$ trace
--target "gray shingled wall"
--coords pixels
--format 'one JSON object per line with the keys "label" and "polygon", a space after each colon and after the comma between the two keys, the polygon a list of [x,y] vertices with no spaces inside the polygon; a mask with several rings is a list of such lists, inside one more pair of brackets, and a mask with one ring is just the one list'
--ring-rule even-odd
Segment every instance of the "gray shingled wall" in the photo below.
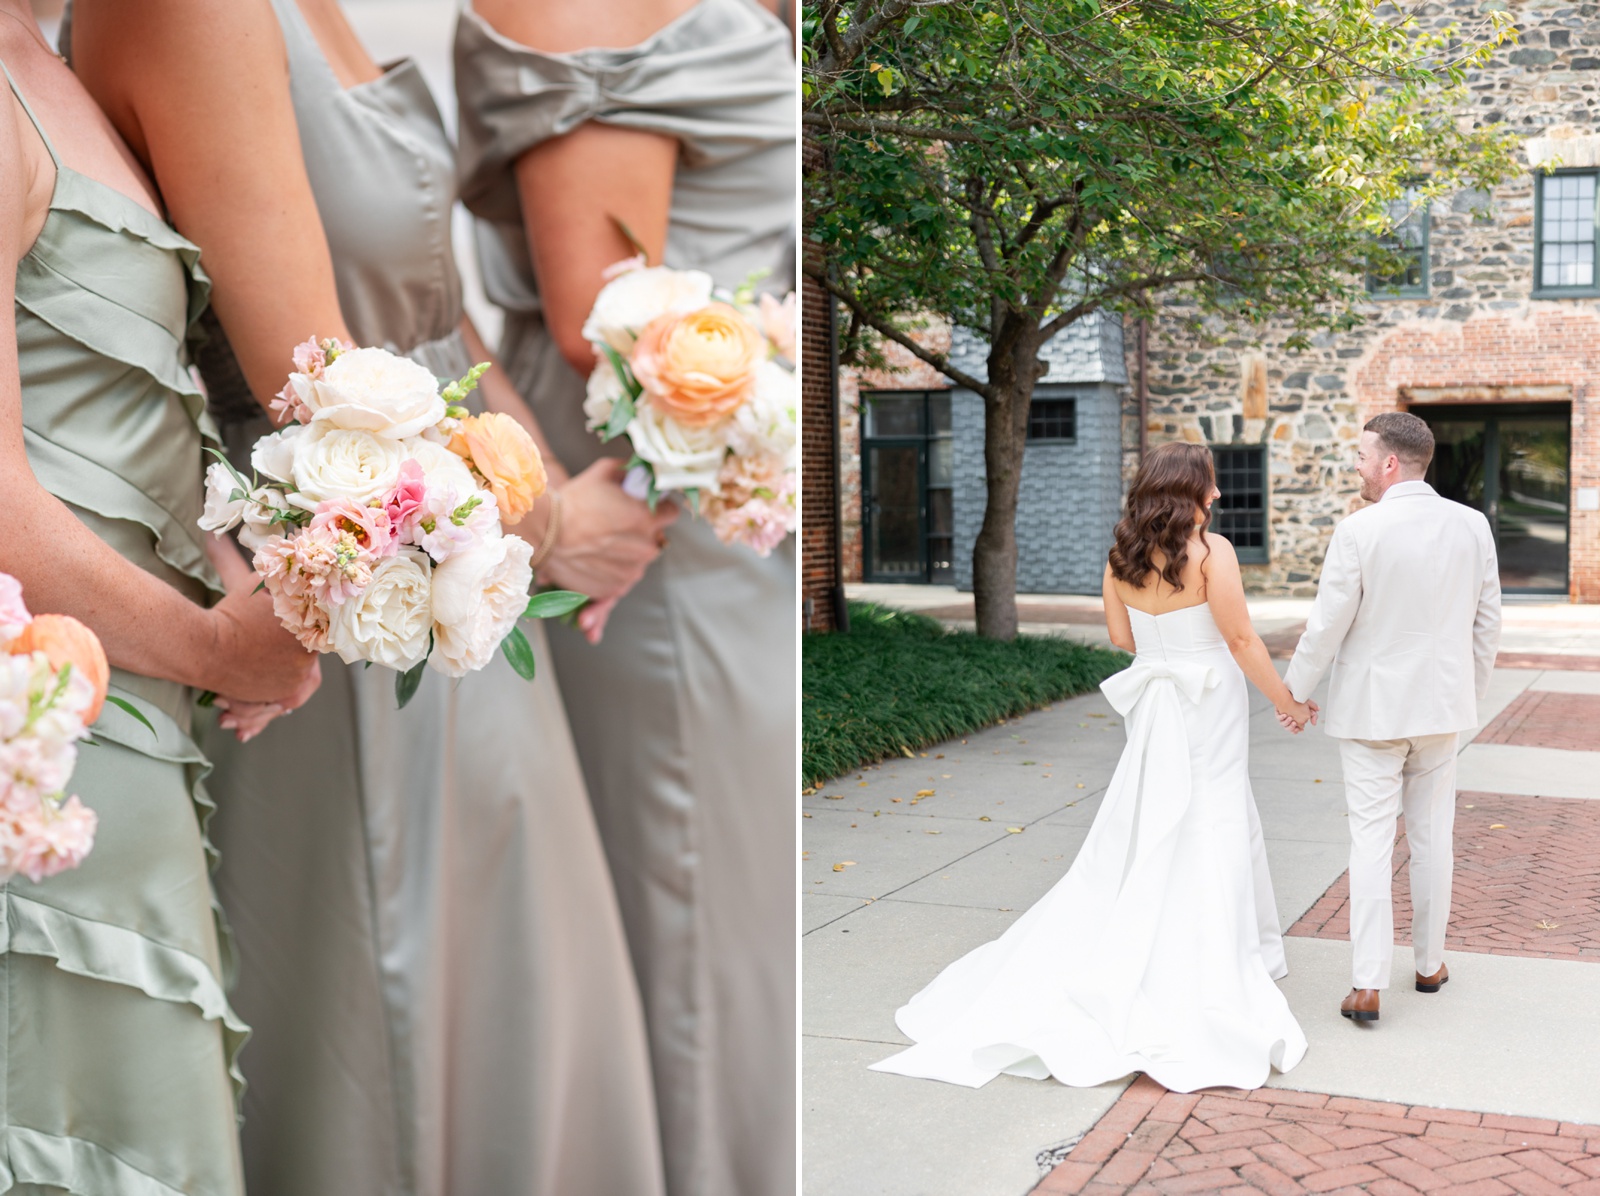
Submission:
{"label": "gray shingled wall", "polygon": [[[1028,593],[1098,593],[1121,498],[1121,417],[1118,390],[1113,384],[1069,385],[1041,383],[1035,389],[1036,398],[1071,397],[1077,398],[1077,437],[1075,443],[1036,443],[1025,448],[1016,532],[1018,544],[1018,591]],[[961,590],[972,589],[972,552],[986,506],[982,401],[974,392],[959,388],[952,393],[954,458],[955,584]]]}
{"label": "gray shingled wall", "polygon": [[[1025,449],[1017,523],[1019,593],[1099,593],[1107,548],[1122,503],[1120,386],[1127,384],[1121,318],[1096,314],[1075,323],[1045,345],[1041,355],[1050,368],[1035,388],[1035,398],[1074,396],[1077,400],[1077,442],[1031,444]],[[982,402],[974,392],[958,388],[953,391],[955,576],[958,589],[972,589],[972,551],[986,508]],[[969,331],[955,329],[951,353],[952,363],[979,377],[984,377],[986,345]]]}

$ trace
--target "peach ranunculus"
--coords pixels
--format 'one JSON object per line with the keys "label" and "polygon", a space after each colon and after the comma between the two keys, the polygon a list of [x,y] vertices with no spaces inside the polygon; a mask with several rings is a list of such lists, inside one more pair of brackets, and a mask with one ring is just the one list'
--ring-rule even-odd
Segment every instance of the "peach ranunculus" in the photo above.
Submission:
{"label": "peach ranunculus", "polygon": [[766,342],[757,328],[732,306],[718,302],[684,314],[660,316],[645,327],[635,345],[631,363],[634,374],[659,411],[686,426],[701,427],[720,422],[750,398],[757,369],[766,357]]}
{"label": "peach ranunculus", "polygon": [[450,449],[467,461],[493,495],[502,520],[507,525],[515,524],[523,518],[546,488],[547,476],[538,448],[530,435],[514,418],[504,413],[491,412],[462,419],[450,442]]}
{"label": "peach ranunculus", "polygon": [[101,643],[91,630],[73,617],[59,614],[36,615],[4,648],[10,655],[25,655],[41,651],[56,671],[70,661],[76,673],[93,685],[93,700],[82,714],[84,725],[92,724],[98,716],[106,698],[109,680],[109,665]]}

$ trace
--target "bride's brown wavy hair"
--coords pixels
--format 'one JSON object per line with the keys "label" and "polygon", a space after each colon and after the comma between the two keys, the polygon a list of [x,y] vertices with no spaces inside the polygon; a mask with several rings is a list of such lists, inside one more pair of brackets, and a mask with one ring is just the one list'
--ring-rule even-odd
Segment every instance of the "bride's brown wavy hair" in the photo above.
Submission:
{"label": "bride's brown wavy hair", "polygon": [[[1215,481],[1212,453],[1205,446],[1181,442],[1162,445],[1149,452],[1138,470],[1127,497],[1124,516],[1116,526],[1108,561],[1114,578],[1134,586],[1142,586],[1151,572],[1159,572],[1160,578],[1176,591],[1182,591],[1181,574],[1188,560],[1189,540],[1196,527],[1196,508],[1206,510],[1201,530],[1209,529],[1211,518],[1209,502]],[[1165,559],[1158,571],[1153,558],[1158,550]]]}

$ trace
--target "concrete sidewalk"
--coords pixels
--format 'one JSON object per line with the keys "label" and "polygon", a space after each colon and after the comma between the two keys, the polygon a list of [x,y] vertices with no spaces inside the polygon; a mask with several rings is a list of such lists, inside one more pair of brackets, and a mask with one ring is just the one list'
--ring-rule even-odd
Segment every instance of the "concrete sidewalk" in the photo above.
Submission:
{"label": "concrete sidewalk", "polygon": [[[1125,743],[1120,719],[1097,692],[841,778],[804,798],[803,1192],[812,1196],[1021,1196],[1120,1098],[1126,1081],[1083,1091],[1004,1075],[978,1091],[865,1070],[906,1042],[893,1025],[893,1011],[953,959],[997,934],[1062,876],[1082,842]],[[1349,843],[1336,744],[1316,730],[1291,738],[1278,727],[1268,703],[1251,691],[1251,773],[1265,829],[1282,925],[1296,928],[1287,943],[1291,972],[1283,987],[1311,1042],[1306,1061],[1270,1084],[1312,1093],[1600,1124],[1600,957],[1543,958],[1532,915],[1499,913],[1535,939],[1517,954],[1452,951],[1446,956],[1455,982],[1437,999],[1398,986],[1386,994],[1382,1027],[1364,1034],[1338,1015],[1337,1003],[1348,987],[1349,944],[1301,918],[1334,907]],[[1600,701],[1600,608],[1508,604],[1503,653],[1567,657],[1564,668],[1498,668],[1479,718],[1492,743],[1465,743],[1457,777],[1464,804],[1476,793],[1570,800],[1585,817],[1600,794],[1600,730],[1591,749],[1541,746],[1539,719],[1571,712],[1564,700]],[[1098,599],[1035,600],[1033,626],[1088,638]],[[1310,603],[1251,602],[1263,632],[1296,630]],[[947,590],[910,596],[954,625],[963,596]],[[1410,947],[1400,946],[1395,975],[1409,974]]]}

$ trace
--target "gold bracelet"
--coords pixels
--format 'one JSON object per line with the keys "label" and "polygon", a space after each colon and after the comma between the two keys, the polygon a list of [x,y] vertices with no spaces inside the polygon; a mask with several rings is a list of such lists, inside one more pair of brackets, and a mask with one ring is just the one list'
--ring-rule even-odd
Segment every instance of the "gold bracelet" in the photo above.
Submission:
{"label": "gold bracelet", "polygon": [[550,510],[545,531],[541,541],[530,561],[530,567],[537,569],[551,554],[558,538],[562,505],[562,495],[559,490],[553,489],[549,491],[550,497]]}

